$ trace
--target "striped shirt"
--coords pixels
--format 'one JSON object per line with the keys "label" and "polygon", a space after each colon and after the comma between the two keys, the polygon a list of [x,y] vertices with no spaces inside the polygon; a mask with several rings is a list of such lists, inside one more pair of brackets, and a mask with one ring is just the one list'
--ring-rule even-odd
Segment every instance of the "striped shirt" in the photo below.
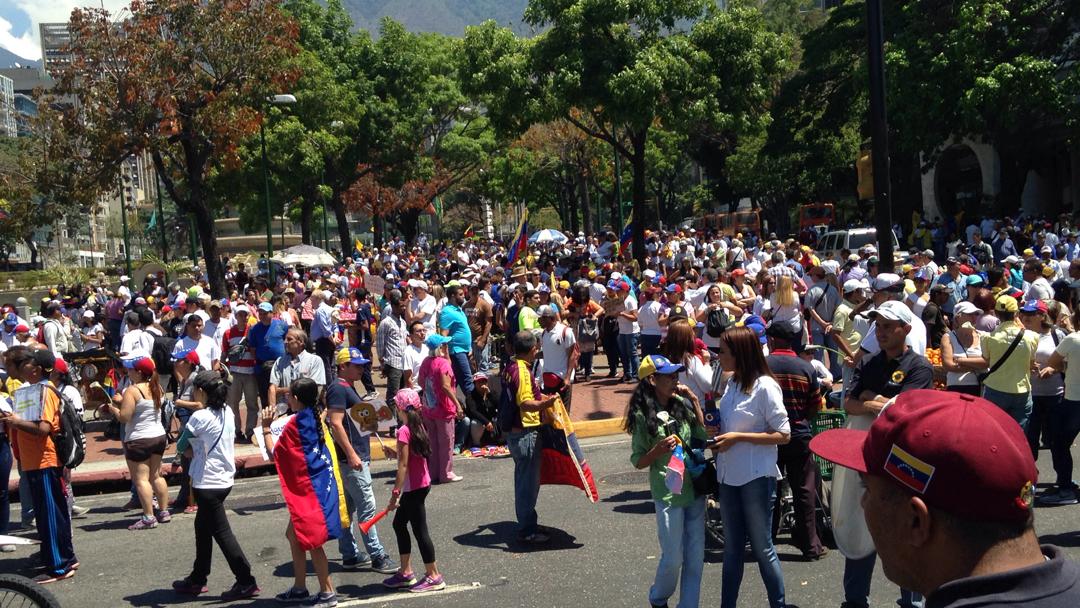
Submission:
{"label": "striped shirt", "polygon": [[405,358],[405,349],[407,342],[407,329],[403,320],[398,316],[390,314],[384,317],[378,327],[376,337],[376,351],[382,364],[400,370],[406,369]]}
{"label": "striped shirt", "polygon": [[820,408],[821,403],[820,386],[812,365],[798,357],[793,351],[785,349],[776,349],[766,359],[769,368],[782,390],[784,406],[787,410],[791,426],[791,436],[809,436],[811,432],[810,422]]}

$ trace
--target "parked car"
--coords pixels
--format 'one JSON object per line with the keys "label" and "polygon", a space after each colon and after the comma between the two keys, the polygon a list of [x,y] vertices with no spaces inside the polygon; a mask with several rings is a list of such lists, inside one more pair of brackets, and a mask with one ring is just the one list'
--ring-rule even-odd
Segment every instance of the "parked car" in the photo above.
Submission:
{"label": "parked car", "polygon": [[[868,243],[880,249],[876,229],[872,227],[864,227],[829,231],[819,238],[817,250],[821,255],[827,255],[831,253],[833,258],[839,260],[841,250],[847,249],[853,254]],[[894,233],[889,232],[893,241],[894,261],[898,262],[902,260],[904,255],[900,248]]]}

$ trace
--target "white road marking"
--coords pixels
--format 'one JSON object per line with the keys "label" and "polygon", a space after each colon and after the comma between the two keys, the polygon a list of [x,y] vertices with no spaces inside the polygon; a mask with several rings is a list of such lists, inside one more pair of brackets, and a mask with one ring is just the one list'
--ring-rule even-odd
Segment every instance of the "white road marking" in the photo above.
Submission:
{"label": "white road marking", "polygon": [[444,590],[420,594],[415,594],[407,592],[389,592],[384,595],[379,595],[339,602],[338,606],[341,608],[352,606],[360,606],[385,603],[411,599],[419,599],[425,597],[438,597],[443,595],[465,591],[478,589],[483,586],[478,583],[460,584],[448,585]]}

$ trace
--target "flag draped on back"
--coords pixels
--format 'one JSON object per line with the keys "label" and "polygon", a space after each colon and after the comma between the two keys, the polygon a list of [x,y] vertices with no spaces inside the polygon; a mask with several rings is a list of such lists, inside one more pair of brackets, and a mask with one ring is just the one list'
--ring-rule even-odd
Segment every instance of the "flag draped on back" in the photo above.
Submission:
{"label": "flag draped on back", "polygon": [[512,267],[517,260],[520,254],[525,251],[527,246],[528,230],[528,210],[526,209],[523,214],[517,230],[515,233],[515,238],[511,241],[508,253],[508,257],[507,268]]}
{"label": "flag draped on back", "polygon": [[321,438],[314,409],[305,408],[292,417],[286,424],[274,449],[274,458],[282,491],[299,544],[305,551],[320,547],[329,540],[338,538],[349,522],[336,454],[329,431],[323,425]]}
{"label": "flag draped on back", "polygon": [[599,501],[598,493],[590,467],[585,461],[583,452],[577,440],[572,423],[561,398],[556,400],[555,404],[543,414],[544,422],[540,432],[541,446],[541,485],[570,485],[582,489],[593,504]]}
{"label": "flag draped on back", "polygon": [[632,212],[626,222],[622,230],[620,237],[620,252],[624,252],[630,245],[632,241]]}

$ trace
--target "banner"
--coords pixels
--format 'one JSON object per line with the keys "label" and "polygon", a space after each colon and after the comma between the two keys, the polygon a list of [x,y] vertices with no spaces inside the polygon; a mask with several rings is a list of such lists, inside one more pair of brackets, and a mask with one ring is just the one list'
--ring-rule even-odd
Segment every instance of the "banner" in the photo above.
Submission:
{"label": "banner", "polygon": [[541,449],[541,485],[569,485],[582,489],[591,503],[596,503],[600,499],[591,470],[585,459],[573,429],[573,425],[560,397],[552,407],[542,412],[543,424],[540,431]]}
{"label": "banner", "polygon": [[328,540],[339,538],[343,529],[350,525],[337,458],[332,439],[325,424],[319,424],[313,408],[305,408],[288,420],[273,451],[280,484],[297,540],[304,551],[323,546]]}
{"label": "banner", "polygon": [[385,285],[385,280],[383,277],[371,274],[365,276],[363,280],[365,289],[371,294],[378,298],[382,297]]}

